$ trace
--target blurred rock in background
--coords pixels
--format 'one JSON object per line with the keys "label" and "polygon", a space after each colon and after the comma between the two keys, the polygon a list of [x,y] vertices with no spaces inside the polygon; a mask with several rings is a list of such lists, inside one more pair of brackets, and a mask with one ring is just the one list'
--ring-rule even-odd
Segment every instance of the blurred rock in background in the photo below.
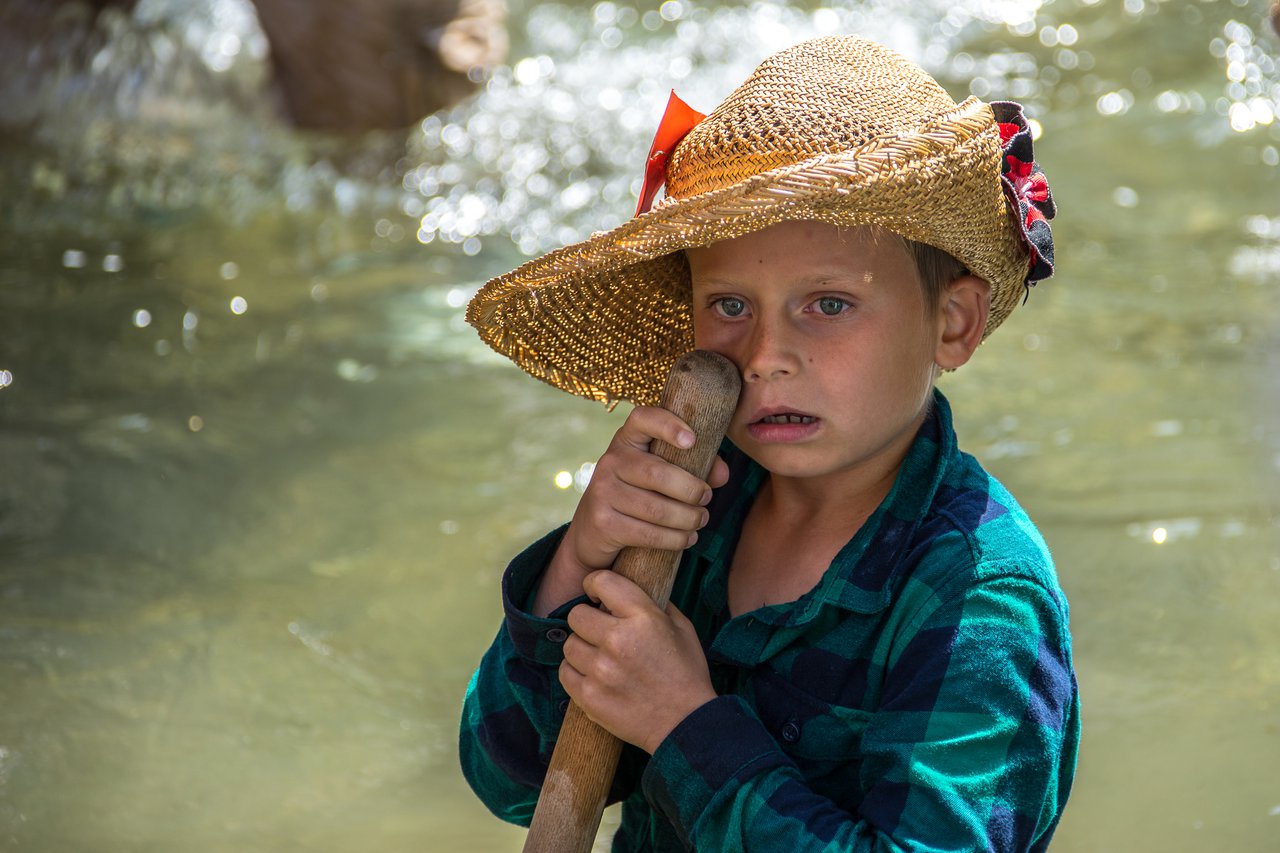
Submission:
{"label": "blurred rock in background", "polygon": [[369,0],[254,0],[259,20],[269,42],[275,80],[286,114],[300,127],[349,131],[404,127],[469,95],[491,68],[506,58],[505,8],[500,0]]}
{"label": "blurred rock in background", "polygon": [[[507,50],[506,12],[503,0],[252,0],[269,45],[273,82],[283,115],[298,127],[356,133],[368,130],[402,128],[469,95],[495,65],[505,61]],[[0,48],[9,63],[21,62],[26,73],[54,72],[76,44],[87,62],[102,45],[93,22],[108,7],[128,15],[138,0],[6,0],[0,11]]]}

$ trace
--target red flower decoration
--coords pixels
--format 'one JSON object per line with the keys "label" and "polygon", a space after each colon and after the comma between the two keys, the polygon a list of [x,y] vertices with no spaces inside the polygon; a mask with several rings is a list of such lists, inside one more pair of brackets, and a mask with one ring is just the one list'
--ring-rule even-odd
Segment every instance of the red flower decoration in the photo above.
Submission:
{"label": "red flower decoration", "polygon": [[1034,160],[1031,133],[1020,105],[1013,102],[992,102],[991,107],[998,123],[1002,153],[1002,182],[1030,256],[1025,284],[1029,287],[1053,274],[1054,252],[1052,236],[1048,220],[1054,217],[1056,209],[1047,180]]}
{"label": "red flower decoration", "polygon": [[1046,219],[1045,215],[1037,205],[1046,202],[1049,197],[1048,183],[1043,173],[1034,171],[1035,164],[1022,162],[1012,155],[1006,155],[1005,159],[1007,167],[1004,176],[1012,186],[1015,194],[1027,206],[1025,224],[1028,228],[1032,222]]}

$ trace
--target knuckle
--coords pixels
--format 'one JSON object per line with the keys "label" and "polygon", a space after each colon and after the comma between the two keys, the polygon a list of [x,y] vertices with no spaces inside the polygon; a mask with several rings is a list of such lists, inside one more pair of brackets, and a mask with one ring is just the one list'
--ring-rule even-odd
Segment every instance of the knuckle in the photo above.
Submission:
{"label": "knuckle", "polygon": [[645,546],[647,543],[645,539],[646,525],[642,522],[633,518],[628,518],[619,531],[618,544],[622,546]]}
{"label": "knuckle", "polygon": [[630,414],[617,435],[625,442],[643,443],[655,437],[662,437],[665,431],[664,427],[665,423],[664,417],[669,417],[670,413],[663,409],[654,407],[636,407]]}
{"label": "knuckle", "polygon": [[646,520],[655,523],[663,521],[666,517],[666,506],[662,500],[656,496],[651,495],[646,497],[642,500],[637,508],[640,512],[640,516]]}
{"label": "knuckle", "polygon": [[637,420],[650,425],[657,424],[661,424],[666,417],[670,417],[671,413],[659,406],[639,406],[632,410],[631,416]]}
{"label": "knuckle", "polygon": [[642,420],[652,415],[652,413],[655,407],[647,406],[636,406],[630,412],[623,423],[629,423]]}
{"label": "knuckle", "polygon": [[686,533],[668,528],[652,528],[645,546],[652,549],[668,551],[683,550],[683,544],[687,537]]}
{"label": "knuckle", "polygon": [[680,532],[685,535],[699,530],[703,527],[706,516],[705,512],[696,508],[690,508],[683,513],[682,518],[682,524],[680,528]]}
{"label": "knuckle", "polygon": [[594,503],[588,508],[587,515],[589,523],[598,530],[602,530],[607,528],[612,511],[606,504]]}
{"label": "knuckle", "polygon": [[607,691],[619,683],[620,679],[618,674],[619,668],[614,661],[606,657],[597,662],[592,679],[588,680],[593,691],[598,697],[602,697]]}
{"label": "knuckle", "polygon": [[648,527],[643,532],[642,536],[643,540],[641,544],[643,547],[652,548],[662,548],[666,545],[662,530],[652,527]]}
{"label": "knuckle", "polygon": [[579,675],[576,669],[566,660],[560,664],[558,671],[559,679],[563,687],[568,691],[572,693],[577,691],[579,680]]}
{"label": "knuckle", "polygon": [[618,477],[616,457],[606,457],[602,458],[593,471],[590,481],[584,494],[593,496],[607,493],[615,486]]}
{"label": "knuckle", "polygon": [[654,549],[667,549],[668,530],[658,525],[650,525],[645,527],[642,533],[642,541],[639,543],[642,547]]}
{"label": "knuckle", "polygon": [[672,470],[680,470],[657,456],[647,455],[640,472],[644,476],[645,482],[654,488],[669,487],[667,484],[671,477]]}
{"label": "knuckle", "polygon": [[575,685],[575,695],[573,697],[584,710],[590,710],[596,703],[596,697],[597,691],[594,685],[589,679],[579,684]]}

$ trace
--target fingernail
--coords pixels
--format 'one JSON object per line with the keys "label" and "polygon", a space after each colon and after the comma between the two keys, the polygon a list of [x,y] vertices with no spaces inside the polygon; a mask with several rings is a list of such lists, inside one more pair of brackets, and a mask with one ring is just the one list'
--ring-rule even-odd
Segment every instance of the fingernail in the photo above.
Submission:
{"label": "fingernail", "polygon": [[699,502],[701,506],[707,506],[711,500],[713,495],[712,490],[708,489],[704,491],[704,492]]}
{"label": "fingernail", "polygon": [[699,525],[699,529],[703,527],[708,523],[709,519],[709,513],[705,509],[702,515],[702,519]]}
{"label": "fingernail", "polygon": [[693,447],[696,440],[695,436],[691,431],[683,430],[677,435],[677,443],[679,447],[686,449]]}
{"label": "fingernail", "polygon": [[685,548],[692,547],[698,540],[698,534],[695,532],[689,535],[688,543]]}

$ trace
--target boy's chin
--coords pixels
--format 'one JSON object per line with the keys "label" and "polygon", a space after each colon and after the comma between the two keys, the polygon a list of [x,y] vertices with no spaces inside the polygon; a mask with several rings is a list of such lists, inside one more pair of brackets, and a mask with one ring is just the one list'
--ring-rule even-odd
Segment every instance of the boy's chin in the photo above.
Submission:
{"label": "boy's chin", "polygon": [[834,460],[828,459],[825,455],[798,446],[760,445],[747,441],[747,446],[737,445],[750,457],[773,476],[791,478],[809,478],[818,477],[831,473],[837,467]]}

